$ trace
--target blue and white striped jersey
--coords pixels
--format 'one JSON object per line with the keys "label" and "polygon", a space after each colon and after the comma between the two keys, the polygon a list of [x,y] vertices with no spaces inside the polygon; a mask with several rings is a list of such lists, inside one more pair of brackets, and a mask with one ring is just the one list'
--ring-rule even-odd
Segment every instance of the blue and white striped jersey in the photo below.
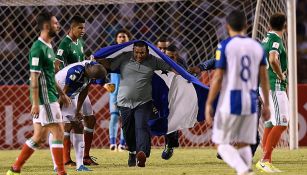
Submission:
{"label": "blue and white striped jersey", "polygon": [[237,115],[248,115],[256,113],[257,103],[257,92],[259,76],[259,71],[260,65],[266,65],[265,54],[263,49],[261,45],[256,41],[250,38],[237,35],[239,36],[231,37],[222,41],[218,46],[216,53],[216,60],[215,67],[218,69],[224,69],[225,71],[223,78],[221,90],[219,99],[217,109],[222,113]]}
{"label": "blue and white striped jersey", "polygon": [[67,85],[71,88],[67,95],[72,98],[73,98],[81,92],[87,85],[91,83],[102,84],[105,82],[101,81],[97,83],[97,80],[93,80],[89,79],[84,75],[85,71],[85,68],[86,64],[98,64],[98,63],[93,61],[87,60],[80,62],[71,64],[67,66],[61,70],[56,74],[56,80],[57,82],[63,89],[65,85]]}

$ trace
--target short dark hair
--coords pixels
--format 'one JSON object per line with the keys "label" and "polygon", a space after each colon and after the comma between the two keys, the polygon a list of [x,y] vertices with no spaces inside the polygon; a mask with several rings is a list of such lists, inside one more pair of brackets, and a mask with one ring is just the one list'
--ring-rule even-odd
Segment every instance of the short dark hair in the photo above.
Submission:
{"label": "short dark hair", "polygon": [[232,29],[233,30],[238,32],[244,30],[244,29],[246,26],[246,22],[247,22],[245,13],[244,12],[237,10],[232,11],[226,18],[226,21],[227,23]]}
{"label": "short dark hair", "polygon": [[70,22],[71,26],[73,24],[76,24],[85,23],[85,19],[82,17],[78,15],[74,15],[76,16],[73,16]]}
{"label": "short dark hair", "polygon": [[156,43],[161,42],[170,42],[170,41],[167,37],[163,36],[159,38]]}
{"label": "short dark hair", "polygon": [[131,33],[126,29],[125,28],[118,30],[115,34],[115,43],[116,41],[117,36],[121,33],[125,33],[128,37],[130,41],[132,36]]}
{"label": "short dark hair", "polygon": [[274,14],[270,17],[269,23],[272,29],[272,30],[281,31],[285,26],[286,21],[286,17],[285,14],[278,12]]}
{"label": "short dark hair", "polygon": [[38,26],[41,31],[43,29],[43,25],[48,22],[49,24],[51,20],[51,19],[54,15],[51,13],[47,11],[44,11],[42,12],[38,15],[36,19],[37,23]]}
{"label": "short dark hair", "polygon": [[142,41],[137,41],[134,43],[134,47],[144,47],[148,48],[148,46],[146,42]]}
{"label": "short dark hair", "polygon": [[169,45],[166,49],[166,51],[175,52],[177,52],[178,49],[177,48],[174,44]]}

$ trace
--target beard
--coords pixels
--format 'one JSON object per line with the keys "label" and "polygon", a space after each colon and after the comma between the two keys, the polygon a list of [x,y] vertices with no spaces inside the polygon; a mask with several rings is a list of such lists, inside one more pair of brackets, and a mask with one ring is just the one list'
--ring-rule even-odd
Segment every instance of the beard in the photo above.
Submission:
{"label": "beard", "polygon": [[49,36],[51,37],[55,37],[57,34],[57,32],[53,30],[50,30],[48,33]]}

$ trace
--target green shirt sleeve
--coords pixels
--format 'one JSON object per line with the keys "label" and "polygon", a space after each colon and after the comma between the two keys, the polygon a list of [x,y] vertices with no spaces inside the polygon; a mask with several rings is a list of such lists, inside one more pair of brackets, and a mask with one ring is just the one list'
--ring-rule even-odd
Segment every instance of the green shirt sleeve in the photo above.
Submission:
{"label": "green shirt sleeve", "polygon": [[68,54],[68,46],[65,42],[61,42],[57,51],[56,58],[57,59],[61,61],[63,62],[61,63],[65,63],[65,58],[67,58]]}
{"label": "green shirt sleeve", "polygon": [[33,47],[30,52],[29,59],[30,67],[30,71],[33,72],[41,72],[43,59],[44,59],[41,48],[39,47]]}
{"label": "green shirt sleeve", "polygon": [[276,40],[277,39],[272,39],[270,43],[268,44],[270,44],[269,49],[269,53],[274,52],[274,51],[278,53],[279,55],[280,53],[280,49],[281,45],[280,41]]}

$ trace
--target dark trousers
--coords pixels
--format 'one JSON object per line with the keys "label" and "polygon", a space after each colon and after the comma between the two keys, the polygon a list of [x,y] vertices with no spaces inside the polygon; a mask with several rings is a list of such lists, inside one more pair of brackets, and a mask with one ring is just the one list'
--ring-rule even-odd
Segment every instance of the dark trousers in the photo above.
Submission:
{"label": "dark trousers", "polygon": [[148,158],[150,155],[151,144],[150,129],[148,123],[149,118],[151,117],[153,112],[153,108],[152,101],[151,101],[144,104],[140,105],[133,109],[126,107],[118,107],[119,109],[120,114],[122,118],[122,124],[123,134],[127,145],[130,152],[137,151],[135,152],[143,151],[146,155]]}
{"label": "dark trousers", "polygon": [[165,136],[165,144],[167,144],[169,148],[179,147],[179,132],[177,131],[175,131],[166,135]]}

